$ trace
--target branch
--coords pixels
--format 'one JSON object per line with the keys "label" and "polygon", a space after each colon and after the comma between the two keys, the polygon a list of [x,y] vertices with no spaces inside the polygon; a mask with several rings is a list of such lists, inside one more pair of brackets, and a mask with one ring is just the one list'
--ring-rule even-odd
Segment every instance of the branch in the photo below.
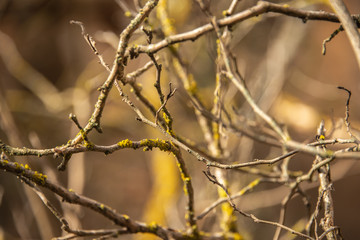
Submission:
{"label": "branch", "polygon": [[[124,30],[121,34],[114,62],[110,73],[107,79],[104,83],[99,89],[100,90],[100,94],[96,103],[95,108],[92,115],[87,124],[84,128],[86,134],[94,128],[99,132],[102,132],[100,125],[100,120],[105,104],[106,100],[115,80],[124,78],[124,68],[127,62],[127,58],[125,55],[126,49],[128,45],[129,40],[132,34],[141,24],[150,13],[154,9],[158,2],[158,0],[149,0],[143,8],[130,23]],[[76,136],[71,142],[71,144],[75,144],[81,142],[81,136]]]}
{"label": "branch", "polygon": [[211,182],[217,185],[223,189],[227,196],[227,199],[230,205],[232,206],[235,211],[248,218],[250,218],[256,223],[261,223],[271,225],[282,228],[283,229],[295,235],[302,237],[302,238],[314,240],[314,238],[313,238],[308,235],[301,233],[282,224],[275,222],[264,220],[258,218],[252,214],[247,213],[241,210],[236,206],[228,192],[227,188],[219,182],[215,176],[210,172],[209,167],[206,173],[204,170],[203,172],[205,175],[209,180]]}
{"label": "branch", "polygon": [[[262,182],[266,182],[266,180],[257,178],[245,187],[235,194],[230,196],[231,199],[233,200],[239,198],[245,194],[246,193],[254,189],[258,184]],[[226,197],[222,197],[217,200],[208,207],[202,211],[202,213],[197,216],[197,220],[203,219],[205,216],[215,208],[220,205],[228,201],[228,198]]]}
{"label": "branch", "polygon": [[[236,164],[226,164],[218,163],[216,159],[212,159],[211,156],[204,156],[171,135],[158,125],[157,125],[146,118],[141,112],[128,98],[123,101],[129,101],[128,104],[134,108],[134,111],[138,113],[139,120],[159,130],[174,143],[204,163],[208,166],[224,169],[236,169],[259,165],[270,165],[282,160],[299,152],[303,152],[313,155],[329,156],[330,158],[326,161],[330,162],[336,158],[347,159],[360,159],[360,154],[354,147],[333,152],[329,150],[318,150],[314,147],[321,143],[311,143],[307,145],[293,141],[287,143],[286,147],[296,149],[273,159],[265,160],[257,160],[250,162]],[[51,155],[55,158],[60,156],[65,157],[73,154],[90,151],[101,152],[108,154],[124,148],[130,148],[137,149],[143,147],[155,147],[164,150],[172,151],[176,150],[170,141],[155,139],[145,139],[138,141],[133,141],[126,139],[112,145],[105,146],[97,145],[88,141],[87,144],[81,145],[67,145],[46,149],[35,149],[23,147],[19,148],[10,146],[4,143],[0,139],[0,149],[11,156],[35,156],[39,157]],[[355,143],[356,140],[352,139],[333,139],[331,140],[324,140],[321,145],[335,144],[338,143],[342,144]],[[312,167],[313,171],[324,164],[325,160]]]}
{"label": "branch", "polygon": [[80,26],[81,30],[81,34],[82,34],[85,40],[91,48],[94,53],[99,59],[101,64],[110,72],[111,70],[109,66],[105,61],[102,56],[99,52],[96,47],[96,43],[94,39],[86,32],[84,24],[82,22],[78,21],[71,20],[70,23],[71,24],[75,24],[79,26]]}
{"label": "branch", "polygon": [[[355,56],[357,60],[359,69],[360,69],[360,35],[357,28],[359,27],[355,23],[353,18],[350,14],[346,6],[342,0],[329,0],[331,5],[337,14],[348,37],[354,52]],[[358,23],[359,23],[359,19],[357,19],[357,23]]]}
{"label": "branch", "polygon": [[[314,11],[298,9],[286,6],[286,5],[272,3],[264,1],[259,1],[257,5],[235,14],[231,16],[220,19],[216,21],[218,27],[220,28],[238,23],[253,17],[256,17],[266,13],[277,13],[292,17],[300,18],[305,22],[309,20],[316,20],[333,22],[338,23],[340,22],[338,17],[332,13],[321,11]],[[138,46],[133,50],[139,53],[154,53],[160,50],[176,43],[187,41],[194,41],[201,36],[209,32],[214,30],[213,25],[209,23],[197,28],[187,32],[170,36],[157,43],[144,46]],[[356,18],[355,14],[353,17]],[[129,53],[125,54],[128,55]]]}
{"label": "branch", "polygon": [[10,162],[6,160],[0,160],[0,168],[8,172],[16,175],[23,179],[25,179],[38,185],[48,189],[60,197],[66,202],[83,206],[99,213],[110,220],[117,225],[126,228],[126,233],[151,233],[156,235],[163,239],[167,239],[171,236],[177,239],[186,239],[186,237],[181,233],[160,226],[156,224],[147,224],[135,221],[131,219],[126,215],[120,214],[113,209],[100,202],[76,193],[52,182],[44,175],[36,171],[31,170],[27,165],[24,166],[15,162]]}
{"label": "branch", "polygon": [[354,135],[353,135],[351,131],[349,119],[350,115],[350,105],[351,91],[341,86],[338,86],[338,90],[339,89],[346,91],[348,93],[348,97],[346,103],[345,120],[344,118],[348,134],[358,142],[359,142],[358,138]]}
{"label": "branch", "polygon": [[[332,182],[330,176],[330,165],[326,164],[319,168],[319,178],[320,184],[319,189],[319,193],[323,193],[322,197],[324,206],[324,216],[322,220],[322,227],[324,231],[327,231],[334,226],[334,208],[333,201],[331,193],[332,187]],[[324,121],[321,122],[318,128],[317,135],[320,136],[319,141],[320,142],[324,139],[325,134]],[[336,240],[336,235],[333,231],[329,231],[326,235],[328,240]],[[322,159],[320,156],[316,156],[315,163],[318,163],[322,161]],[[319,145],[317,148],[321,148]]]}
{"label": "branch", "polygon": [[70,239],[82,236],[82,237],[87,236],[107,236],[105,235],[117,236],[117,235],[126,233],[128,232],[124,229],[111,229],[89,230],[76,230],[71,228],[68,222],[62,215],[53,205],[50,201],[38,187],[32,181],[27,178],[23,176],[20,176],[20,179],[26,183],[39,197],[44,204],[59,221],[62,225],[62,229],[69,233],[71,233],[70,235],[58,238],[54,238],[59,240],[62,239]]}

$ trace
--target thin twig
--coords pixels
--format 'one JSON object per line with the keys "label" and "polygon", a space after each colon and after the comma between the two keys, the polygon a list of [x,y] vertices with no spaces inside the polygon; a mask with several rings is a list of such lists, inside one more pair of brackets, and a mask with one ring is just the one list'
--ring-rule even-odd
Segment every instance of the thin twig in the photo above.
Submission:
{"label": "thin twig", "polygon": [[350,105],[351,91],[342,86],[338,86],[338,89],[346,91],[348,93],[348,97],[346,103],[345,119],[345,123],[347,130],[348,134],[358,142],[360,142],[356,136],[352,134],[350,126],[350,120],[349,122],[350,112]]}
{"label": "thin twig", "polygon": [[[235,199],[239,198],[248,192],[254,189],[255,187],[256,186],[263,182],[267,182],[267,180],[263,179],[260,178],[253,181],[249,184],[243,188],[237,193],[230,196],[230,198],[234,200]],[[220,205],[228,201],[226,197],[222,197],[217,200],[205,209],[202,212],[202,213],[197,216],[197,220],[203,219],[203,218],[215,208]]]}
{"label": "thin twig", "polygon": [[323,41],[322,48],[322,55],[325,55],[326,53],[326,44],[331,41],[334,37],[342,31],[344,30],[341,24],[340,27],[333,32],[329,37],[330,38],[328,38]]}
{"label": "thin twig", "polygon": [[[279,224],[280,224],[284,225],[285,221],[286,213],[287,206],[291,199],[297,192],[297,185],[294,185],[290,190],[289,194],[285,196],[285,197],[281,202],[281,207],[279,221],[278,220]],[[282,228],[281,227],[277,227],[275,233],[273,237],[273,240],[278,240],[280,236]]]}
{"label": "thin twig", "polygon": [[177,89],[176,88],[172,89],[171,88],[171,82],[169,85],[169,92],[165,98],[164,102],[162,104],[158,110],[156,111],[155,118],[155,124],[158,124],[159,115],[160,111],[164,109],[169,99],[173,96],[174,96],[175,93]]}
{"label": "thin twig", "polygon": [[79,26],[80,26],[82,32],[81,33],[88,44],[91,48],[92,50],[99,59],[101,64],[110,72],[111,70],[109,66],[105,61],[102,56],[99,52],[96,47],[96,43],[94,39],[87,33],[84,25],[82,22],[78,21],[71,20],[70,23],[71,24],[75,24]]}

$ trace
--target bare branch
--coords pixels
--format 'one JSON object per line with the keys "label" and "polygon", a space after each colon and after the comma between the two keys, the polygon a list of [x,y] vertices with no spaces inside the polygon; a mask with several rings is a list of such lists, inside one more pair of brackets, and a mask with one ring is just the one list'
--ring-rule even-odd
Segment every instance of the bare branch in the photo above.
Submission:
{"label": "bare branch", "polygon": [[[259,1],[257,5],[241,12],[237,13],[225,18],[217,20],[217,24],[220,28],[225,26],[232,25],[263,14],[272,12],[281,14],[302,19],[305,22],[309,20],[317,20],[333,22],[339,23],[338,17],[335,14],[322,11],[315,11],[303,10],[290,7],[279,4],[272,3],[264,1]],[[187,32],[175,35],[170,36],[163,40],[157,43],[146,46],[139,46],[135,48],[138,53],[154,53],[170,45],[177,43],[191,40],[192,41],[209,32],[214,30],[213,24],[207,24]],[[352,17],[356,17],[355,15]]]}
{"label": "bare branch", "polygon": [[340,86],[337,88],[346,91],[348,93],[348,97],[346,103],[345,119],[345,123],[347,130],[348,134],[358,142],[359,142],[358,138],[354,135],[352,133],[350,127],[349,116],[350,118],[350,105],[351,91],[341,86]]}

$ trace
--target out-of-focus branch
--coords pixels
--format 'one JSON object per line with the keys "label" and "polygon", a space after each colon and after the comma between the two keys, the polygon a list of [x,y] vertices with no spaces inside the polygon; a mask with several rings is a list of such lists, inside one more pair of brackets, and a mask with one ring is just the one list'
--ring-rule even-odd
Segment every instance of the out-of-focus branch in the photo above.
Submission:
{"label": "out-of-focus branch", "polygon": [[[346,6],[342,0],[329,0],[331,5],[335,11],[338,16],[341,23],[348,37],[354,52],[355,56],[357,60],[359,69],[360,69],[360,35],[358,31],[358,27],[354,20],[350,14],[349,11]],[[359,20],[357,20],[357,23],[359,23]]]}
{"label": "out-of-focus branch", "polygon": [[275,121],[258,106],[252,97],[250,93],[244,84],[244,80],[237,77],[237,74],[234,74],[228,47],[226,46],[221,38],[216,19],[213,19],[212,24],[217,34],[220,47],[221,54],[226,70],[223,74],[234,84],[244,97],[255,113],[263,119],[280,137],[282,142],[285,142],[289,140],[289,136],[285,133]]}
{"label": "out-of-focus branch", "polygon": [[21,55],[18,51],[12,39],[4,33],[0,31],[0,57],[8,70],[17,80],[36,95],[42,102],[49,111],[53,112],[57,112],[65,109],[69,107],[70,103],[64,99],[58,90],[44,75],[39,72],[28,63]]}
{"label": "out-of-focus branch", "polygon": [[[18,127],[15,121],[15,118],[10,110],[2,91],[0,91],[0,132],[3,131],[7,136],[8,140],[11,144],[23,146],[27,144],[23,137],[25,137],[23,133]],[[29,204],[31,210],[36,209],[36,213],[37,218],[35,220],[38,226],[43,226],[38,228],[42,238],[48,238],[52,235],[50,222],[47,213],[46,215],[46,210],[42,205],[24,185],[22,186],[26,197],[24,200],[23,204]],[[8,159],[4,152],[0,150],[0,158],[3,160],[8,160]],[[16,227],[19,229],[24,228],[24,225],[19,222],[15,220],[14,225],[20,225]],[[28,238],[31,236],[27,236],[20,232],[19,233],[22,238]],[[25,158],[24,161],[29,163],[30,158]],[[46,168],[47,163],[42,164],[43,169]],[[23,211],[23,214],[29,214],[29,211]],[[31,211],[34,216],[35,212]],[[37,165],[36,163],[33,165]],[[0,142],[1,145],[1,139]]]}

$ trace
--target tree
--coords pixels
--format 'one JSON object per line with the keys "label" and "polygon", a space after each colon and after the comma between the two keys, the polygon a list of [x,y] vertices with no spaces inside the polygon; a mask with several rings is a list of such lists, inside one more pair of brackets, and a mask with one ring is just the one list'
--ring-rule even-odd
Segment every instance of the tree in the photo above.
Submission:
{"label": "tree", "polygon": [[[4,200],[2,227],[6,238],[46,238],[64,235],[55,239],[93,238],[232,239],[287,239],[291,238],[318,239],[341,239],[343,226],[338,224],[338,207],[333,201],[335,183],[346,178],[351,168],[357,175],[356,162],[360,157],[356,132],[350,125],[350,83],[338,82],[334,85],[316,82],[299,71],[302,61],[311,61],[313,72],[321,72],[313,59],[330,58],[335,49],[334,37],[339,38],[347,32],[356,59],[360,59],[357,46],[358,32],[350,30],[360,26],[359,18],[342,11],[344,3],[334,0],[317,7],[333,6],[336,13],[315,9],[313,3],[299,1],[280,4],[263,1],[256,2],[227,1],[177,1],[155,0],[127,2],[115,1],[119,8],[103,12],[122,12],[128,20],[115,21],[120,33],[89,31],[93,22],[71,20],[62,30],[49,21],[52,30],[58,34],[54,38],[68,53],[44,52],[50,56],[43,65],[51,65],[55,58],[64,58],[63,67],[48,68],[47,78],[23,57],[14,40],[4,33],[0,32],[1,55],[7,80],[1,83],[1,155],[0,166],[6,173],[0,174]],[[310,42],[309,28],[315,24],[320,28],[326,25],[335,33],[328,32],[323,43],[317,42],[315,49],[305,49]],[[45,5],[46,12],[53,7],[75,8],[76,3],[64,4]],[[12,88],[17,89],[24,86],[26,90],[11,92],[11,79],[17,79],[20,84]],[[338,95],[334,100],[321,103],[321,95]],[[60,73],[59,68],[63,68],[62,81],[48,80]],[[334,111],[333,117],[328,117],[330,104]],[[63,40],[70,34],[76,41]],[[356,60],[350,62],[357,70]],[[336,198],[346,200],[346,195]]]}

